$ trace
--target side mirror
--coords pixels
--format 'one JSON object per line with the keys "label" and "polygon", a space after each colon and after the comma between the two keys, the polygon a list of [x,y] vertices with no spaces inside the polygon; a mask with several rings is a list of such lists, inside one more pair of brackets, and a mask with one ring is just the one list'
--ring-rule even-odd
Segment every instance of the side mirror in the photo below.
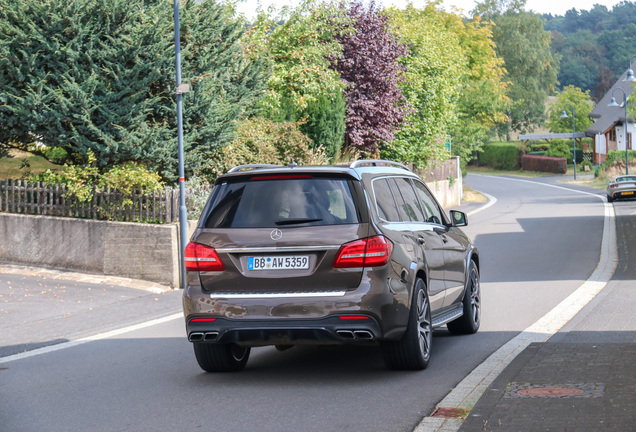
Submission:
{"label": "side mirror", "polygon": [[450,213],[451,221],[451,225],[455,227],[460,227],[467,226],[468,222],[467,215],[461,211],[451,210]]}

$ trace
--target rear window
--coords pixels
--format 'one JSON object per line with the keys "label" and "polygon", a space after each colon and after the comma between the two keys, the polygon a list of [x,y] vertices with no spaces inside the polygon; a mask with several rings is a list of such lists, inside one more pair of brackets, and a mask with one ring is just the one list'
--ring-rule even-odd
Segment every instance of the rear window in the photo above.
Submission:
{"label": "rear window", "polygon": [[350,183],[347,179],[317,178],[308,178],[247,180],[239,182],[223,183],[215,187],[210,212],[205,223],[206,228],[263,228],[304,225],[331,225],[360,223],[350,188]]}

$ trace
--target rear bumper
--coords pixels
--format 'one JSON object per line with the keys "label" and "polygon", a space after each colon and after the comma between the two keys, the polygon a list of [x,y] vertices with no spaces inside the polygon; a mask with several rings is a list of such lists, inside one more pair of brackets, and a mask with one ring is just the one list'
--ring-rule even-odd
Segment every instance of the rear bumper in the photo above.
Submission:
{"label": "rear bumper", "polygon": [[[316,293],[291,293],[287,296],[249,295],[240,296],[213,294],[202,289],[197,278],[191,278],[183,294],[183,306],[188,337],[192,342],[237,343],[253,346],[285,344],[324,344],[355,343],[400,338],[404,332],[408,322],[410,293],[405,285],[388,282],[386,272],[367,271],[358,288],[352,291]],[[368,319],[340,318],[345,316],[362,316]]]}
{"label": "rear bumper", "polygon": [[235,343],[246,346],[255,346],[297,344],[331,344],[364,343],[372,342],[380,338],[382,334],[379,324],[374,317],[363,315],[347,315],[346,314],[318,319],[293,319],[247,320],[207,317],[203,316],[189,317],[185,320],[188,339],[192,342],[223,343]]}
{"label": "rear bumper", "polygon": [[621,191],[613,192],[611,196],[612,198],[616,200],[623,199],[627,200],[632,199],[636,199],[636,188],[635,190]]}

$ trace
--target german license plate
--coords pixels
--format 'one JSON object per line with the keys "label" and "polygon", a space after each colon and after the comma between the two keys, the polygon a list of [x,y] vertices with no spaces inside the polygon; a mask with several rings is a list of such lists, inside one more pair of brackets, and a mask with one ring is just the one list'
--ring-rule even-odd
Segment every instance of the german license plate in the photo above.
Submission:
{"label": "german license plate", "polygon": [[621,193],[623,194],[621,195],[632,195],[635,193],[632,191],[626,191]]}
{"label": "german license plate", "polygon": [[309,256],[263,256],[261,257],[248,257],[248,270],[276,270],[299,269],[309,269]]}

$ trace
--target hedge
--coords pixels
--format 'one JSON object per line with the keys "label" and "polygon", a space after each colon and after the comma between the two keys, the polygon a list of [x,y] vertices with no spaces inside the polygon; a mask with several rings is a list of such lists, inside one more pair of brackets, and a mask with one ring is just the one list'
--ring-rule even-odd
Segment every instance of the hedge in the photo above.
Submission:
{"label": "hedge", "polygon": [[520,152],[516,145],[495,143],[491,143],[485,145],[479,156],[479,165],[491,167],[495,169],[508,170],[515,170],[519,168],[519,164]]}
{"label": "hedge", "polygon": [[567,162],[565,158],[560,158],[543,156],[523,155],[521,158],[521,166],[524,171],[541,172],[546,172],[559,174],[563,174],[567,172]]}

